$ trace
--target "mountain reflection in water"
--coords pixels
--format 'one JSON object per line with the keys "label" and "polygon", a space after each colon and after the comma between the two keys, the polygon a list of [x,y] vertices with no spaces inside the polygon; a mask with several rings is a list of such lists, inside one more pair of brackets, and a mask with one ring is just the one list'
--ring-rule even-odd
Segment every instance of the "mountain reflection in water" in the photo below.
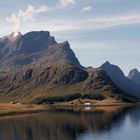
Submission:
{"label": "mountain reflection in water", "polygon": [[[123,108],[117,107],[119,108],[113,107],[106,107],[102,108],[101,106],[101,108],[86,112],[82,111],[77,111],[61,109],[61,110],[45,112],[46,113],[40,113],[22,116],[9,117],[0,119],[0,140],[92,140],[110,140],[122,140],[127,138],[127,140],[135,139],[137,140],[140,136],[139,131],[140,133],[140,108],[138,107],[129,107]],[[135,131],[134,133],[132,132]]]}

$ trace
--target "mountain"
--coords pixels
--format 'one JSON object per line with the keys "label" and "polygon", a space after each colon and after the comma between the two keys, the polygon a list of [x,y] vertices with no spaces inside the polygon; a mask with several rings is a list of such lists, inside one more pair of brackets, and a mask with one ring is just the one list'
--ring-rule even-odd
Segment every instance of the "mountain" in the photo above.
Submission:
{"label": "mountain", "polygon": [[108,61],[104,63],[100,68],[106,72],[110,77],[112,80],[117,86],[117,87],[126,92],[135,96],[140,97],[140,86],[136,83],[126,77],[122,71],[118,66],[110,64]]}
{"label": "mountain", "polygon": [[112,81],[105,71],[98,69],[83,69],[67,63],[63,62],[51,65],[46,64],[42,64],[38,66],[35,67],[33,66],[21,68],[20,70],[4,72],[0,72],[0,100],[1,102],[6,101],[14,101],[29,102],[33,102],[38,103],[43,102],[49,98],[54,99],[62,98],[65,97],[69,96],[72,98],[80,94],[82,96],[77,96],[79,97],[83,96],[84,97],[91,97],[93,98],[94,96],[99,98],[106,97],[104,98],[113,97],[117,99],[121,97],[125,97],[131,99],[136,99],[136,98],[120,90]]}
{"label": "mountain", "polygon": [[128,80],[129,79],[133,81],[138,84],[140,84],[140,72],[136,69],[134,69],[130,71],[128,76]]}
{"label": "mountain", "polygon": [[43,63],[52,64],[62,61],[66,61],[68,63],[73,64],[80,67],[80,64],[74,53],[71,49],[69,43],[66,41],[62,43],[58,43],[56,42],[54,37],[50,35],[51,34],[47,31],[32,31],[34,32],[25,33],[27,34],[23,35],[20,33],[13,33],[7,36],[0,38],[0,70],[7,71],[5,70],[10,70],[20,68],[24,66],[31,65],[31,64],[35,66]]}
{"label": "mountain", "polygon": [[13,33],[7,36],[0,38],[0,102],[11,101],[32,102],[39,103],[51,101],[66,101],[79,98],[89,99],[96,99],[113,98],[117,100],[137,101],[137,98],[121,90],[116,85],[107,74],[104,70],[99,69],[95,69],[91,67],[87,68],[81,66],[79,62],[74,53],[70,47],[68,41],[61,43],[57,43],[54,37],[52,37],[48,31],[33,31],[23,35],[20,33]]}

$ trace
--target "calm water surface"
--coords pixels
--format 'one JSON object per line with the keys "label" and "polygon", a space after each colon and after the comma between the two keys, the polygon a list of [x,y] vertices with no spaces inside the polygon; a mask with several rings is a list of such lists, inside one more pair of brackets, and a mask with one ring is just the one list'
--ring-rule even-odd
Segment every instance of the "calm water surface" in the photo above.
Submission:
{"label": "calm water surface", "polygon": [[115,109],[105,108],[107,109],[101,108],[99,109],[86,112],[82,111],[64,110],[51,111],[43,113],[33,114],[29,115],[1,118],[0,119],[0,140],[139,140],[140,138],[140,107],[131,107],[127,108],[119,108]]}

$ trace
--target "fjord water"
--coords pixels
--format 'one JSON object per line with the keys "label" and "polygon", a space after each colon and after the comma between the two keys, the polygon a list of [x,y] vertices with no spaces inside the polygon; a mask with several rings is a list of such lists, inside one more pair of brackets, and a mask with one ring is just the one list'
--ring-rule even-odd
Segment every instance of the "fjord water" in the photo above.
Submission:
{"label": "fjord water", "polygon": [[140,107],[128,107],[124,108],[106,107],[100,107],[102,108],[95,109],[91,111],[85,112],[86,111],[81,111],[65,110],[63,109],[55,111],[49,111],[44,113],[40,113],[20,116],[2,117],[0,119],[0,140],[138,140],[140,137]]}

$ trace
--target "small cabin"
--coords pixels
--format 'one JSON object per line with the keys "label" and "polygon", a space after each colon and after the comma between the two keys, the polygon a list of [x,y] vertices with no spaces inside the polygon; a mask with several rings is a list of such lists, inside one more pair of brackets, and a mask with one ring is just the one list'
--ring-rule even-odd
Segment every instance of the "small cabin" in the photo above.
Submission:
{"label": "small cabin", "polygon": [[88,106],[90,106],[92,104],[87,102],[83,105]]}

